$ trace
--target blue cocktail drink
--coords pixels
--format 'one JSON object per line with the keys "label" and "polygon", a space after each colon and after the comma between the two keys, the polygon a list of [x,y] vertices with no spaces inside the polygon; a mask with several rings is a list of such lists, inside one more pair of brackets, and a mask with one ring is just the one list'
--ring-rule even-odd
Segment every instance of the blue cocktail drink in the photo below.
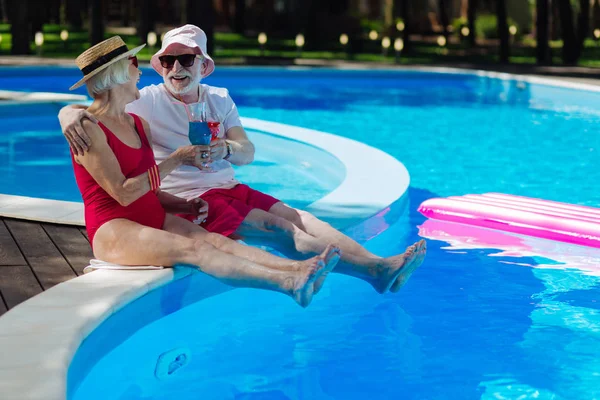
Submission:
{"label": "blue cocktail drink", "polygon": [[197,121],[189,121],[189,138],[190,142],[194,145],[210,145],[211,140],[212,136],[211,130],[207,122]]}

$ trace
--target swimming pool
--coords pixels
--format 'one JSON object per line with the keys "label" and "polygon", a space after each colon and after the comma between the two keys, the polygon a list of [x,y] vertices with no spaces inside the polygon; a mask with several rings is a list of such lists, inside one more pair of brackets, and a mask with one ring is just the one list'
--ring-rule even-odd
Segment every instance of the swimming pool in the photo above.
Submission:
{"label": "swimming pool", "polygon": [[[337,275],[331,276],[322,293],[307,310],[301,310],[279,295],[248,290],[228,291],[178,309],[180,297],[193,290],[192,278],[151,293],[105,322],[83,345],[75,365],[90,374],[71,376],[72,399],[125,398],[129,399],[204,398],[270,399],[509,398],[592,398],[600,396],[599,362],[600,358],[598,251],[511,235],[502,235],[502,240],[482,242],[475,233],[456,233],[453,225],[432,227],[414,209],[428,197],[494,191],[597,206],[600,194],[592,188],[600,173],[595,153],[600,140],[594,129],[598,122],[599,93],[471,75],[411,72],[250,69],[219,68],[206,82],[229,87],[242,115],[317,129],[356,139],[388,152],[403,162],[410,172],[409,211],[386,232],[367,243],[368,248],[382,256],[396,253],[420,234],[430,238],[428,260],[399,295],[378,296],[362,283]],[[81,354],[91,359],[89,346],[123,321],[145,311],[148,304],[154,304],[158,319],[110,348],[86,368]],[[157,357],[172,349],[189,349],[192,362],[165,381],[153,374]],[[158,81],[151,71],[146,72],[142,84]],[[372,174],[386,174],[369,163]]]}

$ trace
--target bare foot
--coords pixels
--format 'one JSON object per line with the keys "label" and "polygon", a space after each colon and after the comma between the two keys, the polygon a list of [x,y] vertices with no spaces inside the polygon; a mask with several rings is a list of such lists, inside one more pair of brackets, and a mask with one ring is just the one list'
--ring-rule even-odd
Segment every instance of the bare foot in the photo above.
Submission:
{"label": "bare foot", "polygon": [[336,266],[339,261],[341,257],[341,249],[332,245],[328,245],[323,254],[325,254],[324,262],[326,263],[326,271],[322,273],[320,277],[315,281],[314,288],[314,294],[317,294],[320,290],[329,272]]}
{"label": "bare foot", "polygon": [[323,253],[304,262],[305,268],[302,270],[294,273],[293,283],[291,289],[291,295],[298,304],[303,307],[307,307],[310,303],[315,292],[315,282],[321,278],[321,287],[326,276],[335,266],[339,258],[336,254],[337,247],[328,246]]}
{"label": "bare foot", "polygon": [[416,243],[417,254],[412,264],[406,268],[406,272],[402,272],[391,286],[390,291],[391,292],[395,293],[399,291],[407,281],[412,273],[418,266],[422,264],[426,253],[426,248],[427,248],[425,240],[423,239]]}
{"label": "bare foot", "polygon": [[378,293],[385,293],[395,283],[397,279],[401,278],[404,283],[412,273],[422,262],[424,258],[419,254],[425,241],[420,241],[410,246],[409,246],[403,254],[391,257],[385,258],[380,268],[380,272],[377,277],[377,278],[372,284],[375,289]]}

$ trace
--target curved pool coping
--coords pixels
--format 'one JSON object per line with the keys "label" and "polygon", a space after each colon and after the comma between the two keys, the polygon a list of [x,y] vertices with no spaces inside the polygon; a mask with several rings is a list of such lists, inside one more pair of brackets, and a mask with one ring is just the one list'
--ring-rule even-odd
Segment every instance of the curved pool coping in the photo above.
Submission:
{"label": "curved pool coping", "polygon": [[[69,365],[81,343],[96,327],[121,308],[156,288],[189,275],[193,271],[187,267],[161,270],[133,271],[117,271],[99,270],[57,285],[18,305],[0,318],[0,346],[4,355],[0,360],[0,398],[4,400],[24,399],[64,400],[67,395],[67,377]],[[242,118],[245,127],[264,132],[321,149],[337,158],[346,168],[345,178],[339,186],[323,198],[309,205],[306,209],[321,217],[355,222],[372,216],[401,199],[409,186],[409,175],[404,165],[387,153],[353,140],[314,130],[249,118]],[[51,200],[8,195],[0,195],[0,216],[64,224],[84,225],[82,203]],[[371,165],[377,164],[385,174],[373,174],[371,170],[363,167],[365,161]],[[389,176],[395,176],[395,185],[389,185]]]}
{"label": "curved pool coping", "polygon": [[[246,128],[263,132],[286,139],[303,143],[323,150],[335,157],[343,164],[346,170],[345,177],[339,186],[324,197],[307,206],[306,210],[321,218],[333,223],[337,228],[343,228],[356,221],[365,219],[375,214],[396,201],[406,192],[410,181],[408,172],[402,163],[384,152],[356,141],[320,131],[251,118],[242,118],[242,122]],[[83,203],[0,194],[0,216],[42,222],[85,226]],[[367,165],[377,165],[386,174],[374,174],[372,170],[364,167],[363,161]],[[389,176],[396,176],[394,185],[389,185]]]}
{"label": "curved pool coping", "polygon": [[[4,351],[0,362],[0,396],[3,400],[24,399],[65,400],[67,391],[67,376],[69,364],[84,338],[111,315],[129,303],[158,287],[188,276],[193,270],[186,268],[177,268],[149,271],[97,271],[60,284],[20,304],[0,318],[0,345]],[[349,139],[303,128],[292,127],[287,136],[279,131],[287,125],[245,118],[244,123],[247,127],[261,130],[311,144],[311,134],[313,145],[320,147],[339,158],[347,167],[347,178],[342,185],[321,200],[310,205],[312,211],[325,214],[338,211],[350,212],[355,204],[367,204],[383,208],[402,197],[408,186],[409,180],[408,173],[402,164],[385,153]],[[451,68],[419,68],[420,71],[477,75],[505,80],[510,79],[546,85],[598,92],[600,88],[591,85],[558,81],[554,79],[481,71],[464,70]],[[387,188],[391,172],[387,171],[380,184],[364,187],[374,183],[374,177],[379,178],[379,174],[368,174],[362,167],[365,156],[364,150],[375,157],[376,162],[393,167],[406,180],[401,182],[402,192],[392,202],[393,192],[384,191],[384,200],[371,198]],[[29,219],[40,218],[23,210],[44,208],[48,203],[41,203],[40,199],[0,196],[0,215]],[[69,209],[61,218],[49,222],[76,223],[76,215],[81,211]],[[19,209],[16,203],[20,200],[31,203]],[[64,202],[60,206],[76,207]],[[341,207],[335,208],[338,200]],[[80,214],[79,225],[83,222]],[[350,148],[347,153],[345,146]]]}

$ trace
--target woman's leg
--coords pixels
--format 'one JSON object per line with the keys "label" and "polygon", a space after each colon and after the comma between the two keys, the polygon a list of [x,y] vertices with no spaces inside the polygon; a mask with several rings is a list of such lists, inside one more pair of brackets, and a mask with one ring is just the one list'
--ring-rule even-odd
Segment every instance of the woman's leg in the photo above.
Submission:
{"label": "woman's leg", "polygon": [[[310,260],[302,261],[292,260],[276,256],[260,249],[254,247],[241,244],[223,235],[209,232],[203,228],[188,221],[182,218],[167,218],[163,227],[164,230],[192,239],[197,239],[205,241],[222,251],[251,261],[256,263],[281,270],[296,271],[303,268],[306,263],[310,263]],[[321,251],[319,252],[327,264],[333,258],[339,258],[340,252],[338,248],[330,245],[323,245]]]}
{"label": "woman's leg", "polygon": [[[173,233],[144,226],[125,219],[116,219],[102,225],[94,237],[94,256],[103,260],[124,265],[153,265],[172,266],[178,264],[194,265],[200,270],[232,286],[266,289],[280,292],[288,295],[305,308],[313,298],[315,282],[335,266],[335,259],[327,265],[321,257],[313,258],[309,267],[294,271],[284,271],[266,267],[221,251],[205,241],[183,237]],[[166,218],[178,218],[168,214]]]}

